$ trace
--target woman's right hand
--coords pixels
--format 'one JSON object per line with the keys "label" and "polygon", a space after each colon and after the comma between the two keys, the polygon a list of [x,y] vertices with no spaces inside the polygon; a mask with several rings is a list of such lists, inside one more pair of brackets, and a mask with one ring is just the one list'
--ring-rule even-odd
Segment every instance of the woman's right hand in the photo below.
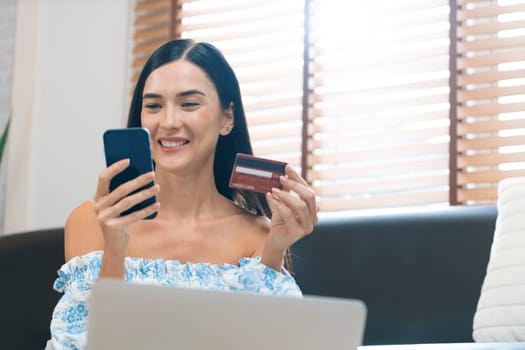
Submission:
{"label": "woman's right hand", "polygon": [[128,167],[130,162],[128,158],[114,163],[110,166],[100,173],[95,198],[95,204],[94,208],[101,228],[103,233],[105,244],[105,250],[111,250],[119,255],[125,254],[129,239],[129,226],[133,223],[139,221],[159,210],[159,203],[157,202],[137,211],[121,217],[121,213],[131,208],[135,205],[157,194],[159,190],[158,184],[145,189],[131,195],[129,194],[154,180],[154,172],[147,173],[125,183],[110,192],[110,182],[113,177]]}

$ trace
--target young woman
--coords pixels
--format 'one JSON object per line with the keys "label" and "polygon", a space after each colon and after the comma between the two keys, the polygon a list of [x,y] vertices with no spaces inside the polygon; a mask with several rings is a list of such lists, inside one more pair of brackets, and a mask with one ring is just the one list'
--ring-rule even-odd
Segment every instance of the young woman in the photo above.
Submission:
{"label": "young woman", "polygon": [[[283,190],[275,189],[265,195],[229,189],[228,182],[236,153],[252,153],[238,82],[233,71],[220,52],[210,44],[177,39],[162,46],[148,60],[139,78],[131,104],[128,127],[146,127],[150,132],[155,171],[138,177],[109,192],[109,180],[129,165],[128,159],[117,162],[100,172],[95,199],[83,203],[72,212],[65,225],[65,247],[66,263],[60,270],[54,288],[64,294],[55,308],[51,325],[52,338],[48,343],[48,349],[83,348],[85,344],[90,290],[98,278],[117,278],[129,281],[181,287],[193,287],[218,290],[254,292],[277,295],[301,295],[300,290],[284,267],[289,246],[312,231],[317,219],[317,205],[314,193],[303,179],[290,167],[286,166],[286,176],[281,178]],[[159,201],[140,211],[124,216],[119,214],[155,194]],[[156,186],[129,195],[155,179]],[[151,220],[142,220],[155,212],[157,216]]]}

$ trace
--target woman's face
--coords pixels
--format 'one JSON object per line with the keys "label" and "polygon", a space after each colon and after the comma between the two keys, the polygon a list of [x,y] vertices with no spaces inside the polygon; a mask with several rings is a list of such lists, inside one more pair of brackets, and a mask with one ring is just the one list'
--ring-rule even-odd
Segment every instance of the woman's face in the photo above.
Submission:
{"label": "woman's face", "polygon": [[173,170],[186,170],[195,171],[200,169],[208,163],[213,164],[214,153],[219,135],[228,133],[228,127],[233,121],[233,113],[232,108],[223,110],[215,87],[201,68],[185,60],[178,60],[162,66],[153,71],[146,80],[143,95],[143,105],[141,115],[142,126],[148,129],[151,136],[153,157],[157,167]]}

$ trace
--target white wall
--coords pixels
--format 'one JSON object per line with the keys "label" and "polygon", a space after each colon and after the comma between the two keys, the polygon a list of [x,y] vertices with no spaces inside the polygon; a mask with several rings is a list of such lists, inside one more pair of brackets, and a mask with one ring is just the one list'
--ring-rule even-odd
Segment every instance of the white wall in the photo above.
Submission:
{"label": "white wall", "polygon": [[18,0],[13,79],[13,119],[8,148],[8,165],[5,221],[4,232],[11,233],[35,229],[62,226],[70,211],[84,200],[93,197],[98,174],[104,167],[102,134],[105,129],[123,126],[127,110],[128,35],[131,0]]}

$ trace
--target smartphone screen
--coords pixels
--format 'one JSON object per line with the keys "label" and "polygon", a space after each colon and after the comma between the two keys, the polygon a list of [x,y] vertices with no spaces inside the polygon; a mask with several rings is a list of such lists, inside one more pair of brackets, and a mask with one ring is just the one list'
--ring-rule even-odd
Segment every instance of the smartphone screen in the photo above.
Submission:
{"label": "smartphone screen", "polygon": [[[130,159],[130,165],[124,170],[113,178],[110,183],[110,191],[112,191],[124,183],[133,179],[142,174],[149,172],[153,170],[153,163],[151,155],[150,135],[147,129],[143,128],[124,128],[122,129],[111,129],[106,131],[103,136],[106,165],[109,166],[118,161],[126,158]],[[155,203],[157,199],[154,196],[146,200],[121,213],[122,216],[144,208],[151,204]],[[154,181],[141,188],[129,194],[130,195],[149,187],[154,186]],[[148,219],[156,218],[157,212],[145,218]]]}

